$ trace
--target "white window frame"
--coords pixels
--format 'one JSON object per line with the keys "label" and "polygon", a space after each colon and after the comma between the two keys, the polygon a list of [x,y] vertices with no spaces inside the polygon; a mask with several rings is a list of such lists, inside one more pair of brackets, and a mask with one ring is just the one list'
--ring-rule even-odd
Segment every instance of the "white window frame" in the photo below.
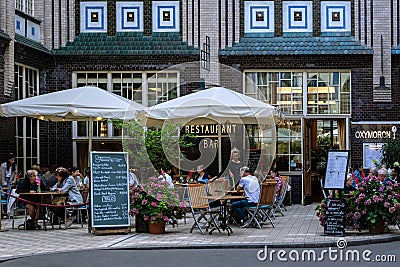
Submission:
{"label": "white window frame", "polygon": [[22,12],[31,16],[34,16],[34,0],[16,0],[15,3],[15,9],[16,9]]}
{"label": "white window frame", "polygon": [[[302,114],[292,113],[293,109],[286,115],[293,116],[304,116],[308,115],[323,116],[347,116],[351,115],[351,95],[352,87],[349,92],[342,92],[340,87],[339,90],[339,95],[338,99],[339,105],[339,113],[313,113],[308,114],[308,90],[307,81],[308,73],[328,73],[339,72],[339,76],[342,73],[349,73],[350,77],[350,86],[351,84],[351,70],[347,69],[332,69],[300,70],[292,69],[284,70],[254,69],[248,69],[243,71],[245,78],[243,82],[243,94],[250,96],[262,101],[266,102],[271,105],[279,107],[279,104],[271,103],[271,99],[260,99],[259,95],[253,92],[249,93],[246,92],[246,82],[248,82],[247,73],[271,73],[275,72],[280,73],[288,72],[295,73],[303,72],[303,87],[302,91],[303,103],[303,110]],[[340,109],[341,101],[340,103],[341,95],[345,93],[349,95],[349,113],[340,113]],[[272,96],[271,94],[272,99],[277,99],[278,103],[278,95]],[[293,102],[293,98],[292,96],[291,102]],[[280,76],[279,78],[278,84],[280,81]]]}
{"label": "white window frame", "polygon": [[[17,153],[17,161],[22,160],[22,166],[23,170],[27,170],[27,161],[29,158],[31,163],[40,162],[40,145],[39,124],[39,120],[31,118],[24,117],[22,118],[16,118],[16,137],[15,135],[17,147],[16,149]],[[18,67],[18,71],[15,71],[15,74],[18,74],[18,79],[22,77],[22,84],[13,82],[18,86],[14,89],[17,93],[16,97],[18,100],[27,98],[39,95],[39,70],[23,64],[15,63],[15,67]],[[29,78],[26,74],[30,75],[31,72],[37,72],[32,74],[36,76],[36,80],[33,81],[33,84],[29,83]],[[27,127],[29,124],[36,128],[36,136],[33,136],[33,128],[29,128]],[[22,154],[21,156],[18,150],[18,144],[22,142]],[[34,143],[36,140],[36,155],[32,154],[34,150],[32,146]],[[18,128],[20,119],[22,122],[22,131]],[[27,146],[30,146],[31,155],[27,155],[28,151]],[[22,86],[22,90],[19,89],[19,86]],[[18,134],[22,132],[22,137]],[[22,74],[20,73],[20,69],[22,69]],[[18,94],[21,91],[22,95]]]}

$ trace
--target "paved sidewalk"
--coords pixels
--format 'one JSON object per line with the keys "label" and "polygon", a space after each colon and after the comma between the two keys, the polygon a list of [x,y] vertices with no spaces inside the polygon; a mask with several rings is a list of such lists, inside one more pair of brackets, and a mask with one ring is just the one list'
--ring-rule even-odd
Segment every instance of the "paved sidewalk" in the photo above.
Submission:
{"label": "paved sidewalk", "polygon": [[[262,229],[252,228],[240,228],[233,225],[233,233],[230,237],[225,232],[219,233],[214,231],[212,235],[202,235],[196,228],[192,233],[188,233],[193,221],[188,218],[186,225],[181,219],[178,227],[167,226],[165,235],[136,234],[133,229],[130,234],[120,235],[108,235],[96,236],[88,233],[86,224],[82,229],[80,224],[74,224],[67,230],[57,228],[48,231],[40,230],[27,231],[15,229],[11,229],[11,222],[6,219],[2,221],[2,228],[4,232],[0,232],[0,262],[8,259],[42,253],[62,252],[87,249],[160,249],[183,248],[206,248],[229,247],[247,248],[268,246],[269,247],[310,247],[335,246],[339,237],[323,236],[323,227],[320,226],[314,211],[316,204],[306,206],[296,205],[288,206],[288,210],[284,217],[277,215],[275,221],[275,229],[268,222]],[[348,246],[400,240],[400,231],[398,227],[390,226],[383,235],[372,235],[367,232],[347,231],[345,236]],[[22,223],[23,219],[17,219],[16,225]]]}

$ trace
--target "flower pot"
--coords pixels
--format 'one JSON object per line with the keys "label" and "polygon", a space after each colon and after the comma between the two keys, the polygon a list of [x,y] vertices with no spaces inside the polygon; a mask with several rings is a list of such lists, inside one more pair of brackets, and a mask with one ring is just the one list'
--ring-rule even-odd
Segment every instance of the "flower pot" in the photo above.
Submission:
{"label": "flower pot", "polygon": [[149,222],[144,220],[142,215],[136,215],[135,218],[135,227],[136,233],[148,233],[149,231]]}
{"label": "flower pot", "polygon": [[163,222],[161,223],[149,223],[149,233],[152,234],[164,234],[165,232],[165,223]]}
{"label": "flower pot", "polygon": [[383,220],[378,220],[377,224],[375,225],[370,225],[369,228],[369,233],[374,234],[383,234],[384,232],[384,225],[385,225]]}

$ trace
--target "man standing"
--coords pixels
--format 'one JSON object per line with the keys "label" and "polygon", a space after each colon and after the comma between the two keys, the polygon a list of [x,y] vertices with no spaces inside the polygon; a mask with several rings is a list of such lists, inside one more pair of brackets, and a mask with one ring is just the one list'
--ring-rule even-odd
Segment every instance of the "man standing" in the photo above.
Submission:
{"label": "man standing", "polygon": [[244,208],[247,207],[256,206],[258,202],[260,193],[260,186],[258,180],[255,176],[250,175],[250,171],[248,167],[241,167],[240,172],[241,178],[237,187],[237,192],[243,189],[245,193],[246,199],[232,203],[232,207],[234,211],[242,220],[242,227],[247,227],[249,220]]}

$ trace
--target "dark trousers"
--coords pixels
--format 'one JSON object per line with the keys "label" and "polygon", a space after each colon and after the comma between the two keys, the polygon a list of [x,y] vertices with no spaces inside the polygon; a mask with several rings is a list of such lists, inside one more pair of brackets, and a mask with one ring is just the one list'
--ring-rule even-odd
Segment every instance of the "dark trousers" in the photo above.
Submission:
{"label": "dark trousers", "polygon": [[246,199],[244,200],[242,200],[234,202],[231,206],[234,212],[235,213],[243,220],[244,220],[248,217],[244,208],[247,207],[255,206],[258,204],[251,202],[250,202]]}

